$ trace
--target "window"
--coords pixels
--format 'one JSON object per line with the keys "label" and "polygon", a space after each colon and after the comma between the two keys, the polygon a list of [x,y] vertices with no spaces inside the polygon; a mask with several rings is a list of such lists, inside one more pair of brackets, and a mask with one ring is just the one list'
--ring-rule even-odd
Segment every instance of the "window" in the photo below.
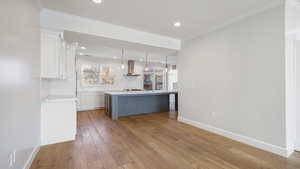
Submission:
{"label": "window", "polygon": [[100,71],[99,66],[95,65],[81,65],[81,75],[80,73],[81,79],[81,85],[84,86],[96,86],[101,84],[100,79]]}
{"label": "window", "polygon": [[96,86],[109,84],[110,85],[114,84],[115,77],[115,73],[113,68],[109,65],[98,65],[100,64],[95,65],[83,64],[85,65],[81,65],[81,74],[80,72],[81,85],[84,86],[88,87],[91,86]]}

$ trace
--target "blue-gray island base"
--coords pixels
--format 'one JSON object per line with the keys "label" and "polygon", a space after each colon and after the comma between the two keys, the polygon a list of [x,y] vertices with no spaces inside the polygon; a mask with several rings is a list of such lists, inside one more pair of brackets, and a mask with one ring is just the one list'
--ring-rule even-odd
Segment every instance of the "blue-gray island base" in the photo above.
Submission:
{"label": "blue-gray island base", "polygon": [[105,95],[105,110],[106,114],[114,120],[118,119],[120,117],[149,113],[160,112],[168,112],[170,109],[170,94],[175,94],[175,109],[177,110],[177,100],[178,95],[176,91],[139,91],[137,92],[106,92]]}

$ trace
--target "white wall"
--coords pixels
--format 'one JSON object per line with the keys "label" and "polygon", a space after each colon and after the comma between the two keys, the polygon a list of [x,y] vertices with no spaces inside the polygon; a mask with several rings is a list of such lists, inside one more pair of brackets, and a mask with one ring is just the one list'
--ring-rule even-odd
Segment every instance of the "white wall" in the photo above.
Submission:
{"label": "white wall", "polygon": [[263,149],[282,155],[286,155],[285,122],[285,37],[284,8],[283,5],[257,14],[202,37],[189,41],[185,42],[182,50],[179,55],[178,67],[179,71],[179,104],[180,120],[190,123],[209,130]]}
{"label": "white wall", "polygon": [[40,71],[40,48],[39,25],[39,5],[36,0],[3,0],[0,6],[0,18],[1,22],[0,31],[0,102],[0,158],[0,169],[9,169],[9,154],[16,150],[16,161],[12,168],[18,169],[23,168],[26,162],[34,150],[40,143],[40,81],[39,77]]}
{"label": "white wall", "polygon": [[300,5],[298,1],[296,0],[286,0],[286,29],[288,34],[294,34],[299,32],[300,26],[300,19],[299,21],[300,15],[299,11],[300,9]]}

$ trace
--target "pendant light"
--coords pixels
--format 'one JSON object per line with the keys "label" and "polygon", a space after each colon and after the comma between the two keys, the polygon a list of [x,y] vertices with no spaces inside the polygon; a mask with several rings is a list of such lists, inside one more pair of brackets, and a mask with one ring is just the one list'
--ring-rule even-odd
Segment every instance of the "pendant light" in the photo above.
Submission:
{"label": "pendant light", "polygon": [[168,72],[168,56],[166,56],[165,71],[166,72]]}
{"label": "pendant light", "polygon": [[125,69],[124,58],[124,48],[122,48],[122,54],[121,65],[121,69]]}
{"label": "pendant light", "polygon": [[144,71],[147,71],[145,72],[149,71],[148,62],[148,53],[146,53],[146,61]]}

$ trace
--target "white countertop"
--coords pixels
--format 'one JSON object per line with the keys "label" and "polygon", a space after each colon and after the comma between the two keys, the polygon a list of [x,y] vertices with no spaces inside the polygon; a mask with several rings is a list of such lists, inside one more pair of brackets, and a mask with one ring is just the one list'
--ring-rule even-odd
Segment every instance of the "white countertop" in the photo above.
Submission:
{"label": "white countertop", "polygon": [[72,95],[50,95],[48,96],[41,101],[46,102],[54,102],[69,101],[75,101],[77,100],[76,96]]}
{"label": "white countertop", "polygon": [[173,90],[172,91],[168,90],[154,90],[152,91],[117,91],[111,92],[113,91],[107,92],[105,92],[105,94],[116,95],[145,95],[150,94],[148,95],[155,94],[160,94],[173,93],[177,93],[177,91]]}

